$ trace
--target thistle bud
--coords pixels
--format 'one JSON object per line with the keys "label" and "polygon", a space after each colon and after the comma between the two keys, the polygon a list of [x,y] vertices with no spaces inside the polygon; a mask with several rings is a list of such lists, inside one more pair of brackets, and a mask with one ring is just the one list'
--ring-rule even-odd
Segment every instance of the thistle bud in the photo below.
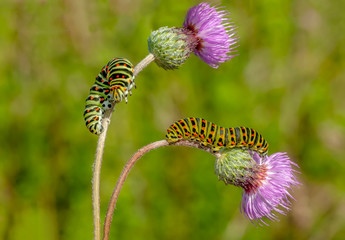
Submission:
{"label": "thistle bud", "polygon": [[176,69],[184,63],[186,59],[188,59],[190,55],[194,51],[197,41],[193,35],[190,31],[183,28],[173,28],[164,27],[152,32],[148,40],[148,49],[150,53],[154,55],[157,65],[167,70],[170,69]]}
{"label": "thistle bud", "polygon": [[233,149],[225,152],[215,161],[215,172],[218,177],[218,179],[223,181],[227,184],[231,184],[237,186],[241,186],[245,183],[247,179],[253,178],[254,173],[256,165],[251,155],[248,150],[237,149]]}

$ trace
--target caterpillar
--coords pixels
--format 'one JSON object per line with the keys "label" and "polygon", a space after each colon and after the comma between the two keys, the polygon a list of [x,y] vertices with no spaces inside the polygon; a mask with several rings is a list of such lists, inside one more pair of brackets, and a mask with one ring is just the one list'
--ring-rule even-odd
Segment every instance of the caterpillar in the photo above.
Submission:
{"label": "caterpillar", "polygon": [[102,122],[104,115],[105,111],[113,107],[113,104],[118,103],[125,99],[127,104],[127,99],[128,93],[131,94],[131,90],[135,84],[133,78],[133,66],[130,61],[124,58],[114,58],[105,65],[97,76],[95,82],[90,89],[90,93],[86,100],[85,108],[84,113],[84,117],[86,125],[90,132],[98,135],[103,132],[103,127]]}
{"label": "caterpillar", "polygon": [[121,102],[124,98],[127,104],[127,100],[128,92],[131,96],[131,89],[136,86],[135,85],[133,75],[133,70],[134,72],[133,65],[127,59],[121,58],[116,58],[109,62],[107,66],[106,65],[107,74],[107,78],[109,82],[111,92],[113,92],[114,100],[116,103]]}
{"label": "caterpillar", "polygon": [[173,143],[182,140],[188,140],[197,142],[204,146],[209,147],[215,152],[217,152],[223,149],[240,148],[246,148],[257,152],[261,155],[267,155],[269,145],[265,139],[258,132],[251,128],[244,127],[226,128],[220,127],[213,123],[201,118],[190,117],[179,120],[172,124],[167,130],[166,138],[169,143]]}

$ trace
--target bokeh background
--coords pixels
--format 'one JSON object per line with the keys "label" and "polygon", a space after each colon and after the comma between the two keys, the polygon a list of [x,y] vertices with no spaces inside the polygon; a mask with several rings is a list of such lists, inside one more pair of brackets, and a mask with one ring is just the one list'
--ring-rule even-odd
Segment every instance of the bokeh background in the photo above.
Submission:
{"label": "bokeh background", "polygon": [[[286,152],[300,167],[299,179],[304,185],[294,189],[295,201],[291,211],[278,222],[271,222],[269,227],[254,227],[240,212],[241,189],[220,183],[214,173],[214,157],[199,150],[180,147],[161,148],[145,155],[136,165],[122,189],[113,220],[110,239],[342,239],[345,235],[345,59],[345,21],[343,12],[345,1],[307,0],[232,1],[208,1],[212,3],[221,2],[231,13],[240,37],[239,55],[215,70],[193,55],[179,70],[166,71],[151,63],[136,79],[137,86],[127,104],[121,103],[116,107],[107,137],[101,179],[101,208],[103,221],[112,190],[125,163],[136,150],[151,142],[164,139],[166,128],[174,121],[187,116],[202,117],[225,127],[245,125],[254,128],[264,135],[270,144],[270,152]],[[181,26],[188,8],[200,2],[191,0],[182,1],[170,0],[87,1],[79,0],[47,1],[1,0],[0,7],[0,239],[12,240],[21,239],[93,239],[91,192],[92,166],[98,137],[88,132],[83,119],[84,104],[90,88],[102,66],[114,57],[128,57],[135,65],[147,55],[147,39],[151,31],[163,26]]]}

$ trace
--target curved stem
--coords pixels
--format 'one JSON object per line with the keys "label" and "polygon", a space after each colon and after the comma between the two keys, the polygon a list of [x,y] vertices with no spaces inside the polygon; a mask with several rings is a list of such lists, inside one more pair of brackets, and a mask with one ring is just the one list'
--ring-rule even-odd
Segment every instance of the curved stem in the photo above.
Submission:
{"label": "curved stem", "polygon": [[[102,122],[103,128],[103,132],[99,136],[97,144],[96,154],[94,163],[93,167],[92,190],[93,213],[94,231],[94,240],[101,240],[101,232],[100,209],[100,178],[102,159],[103,155],[106,136],[110,122],[110,119],[113,111],[116,104],[114,103],[111,109],[106,112]],[[151,54],[147,55],[142,61],[135,66],[133,76],[137,76],[144,68],[154,60],[154,56]]]}
{"label": "curved stem", "polygon": [[137,151],[126,164],[121,173],[119,177],[110,200],[104,224],[103,233],[103,240],[109,240],[110,227],[113,215],[117,200],[123,185],[130,171],[136,162],[146,153],[154,149],[165,146],[172,145],[178,145],[196,148],[206,151],[212,154],[218,158],[221,154],[212,152],[210,148],[205,147],[195,142],[191,142],[187,140],[182,140],[174,143],[170,143],[164,139],[160,141],[154,142],[150,144],[145,146]]}

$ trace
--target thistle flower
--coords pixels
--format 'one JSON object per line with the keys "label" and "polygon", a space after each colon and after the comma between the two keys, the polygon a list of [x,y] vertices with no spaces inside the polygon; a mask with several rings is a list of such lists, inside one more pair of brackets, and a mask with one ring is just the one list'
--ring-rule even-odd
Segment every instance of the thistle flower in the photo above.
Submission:
{"label": "thistle flower", "polygon": [[235,36],[236,32],[234,32],[235,26],[231,24],[229,17],[228,18],[229,12],[225,10],[220,10],[222,7],[212,7],[207,3],[202,3],[188,10],[183,26],[193,32],[195,36],[198,40],[198,44],[193,53],[209,65],[214,68],[218,68],[219,64],[229,60],[236,55],[227,55],[232,52],[235,47],[230,47],[238,42],[238,37]]}
{"label": "thistle flower", "polygon": [[174,27],[172,28],[164,27],[152,32],[148,40],[148,48],[150,53],[154,55],[155,60],[157,64],[165,69],[175,69],[182,65],[192,52],[211,67],[216,68],[222,63],[229,60],[236,55],[228,55],[233,52],[235,47],[230,47],[237,43],[238,37],[235,36],[235,26],[231,24],[228,11],[224,10],[216,6],[212,7],[207,3],[202,3],[189,9],[186,16],[182,27]]}
{"label": "thistle flower", "polygon": [[265,217],[273,221],[277,221],[278,219],[275,212],[285,215],[285,212],[289,210],[291,206],[289,198],[293,198],[289,192],[292,186],[300,185],[294,174],[296,171],[292,169],[292,166],[299,166],[290,160],[286,153],[276,153],[269,156],[260,156],[255,152],[239,149],[234,149],[223,153],[216,161],[215,169],[219,179],[224,181],[227,184],[238,186],[243,188],[242,201],[240,206],[241,212],[247,216],[252,222],[254,221],[261,225],[261,223],[266,224],[262,218]]}

